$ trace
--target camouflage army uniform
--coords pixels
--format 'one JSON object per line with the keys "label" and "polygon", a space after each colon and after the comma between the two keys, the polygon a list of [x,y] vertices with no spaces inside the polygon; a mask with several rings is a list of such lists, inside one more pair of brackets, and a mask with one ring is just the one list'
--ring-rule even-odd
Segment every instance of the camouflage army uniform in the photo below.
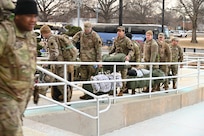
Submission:
{"label": "camouflage army uniform", "polygon": [[[159,62],[158,50],[158,46],[157,42],[153,39],[152,40],[153,36],[153,32],[150,30],[149,29],[146,33],[146,41],[144,43],[144,62]],[[157,84],[154,84],[154,86],[152,86],[152,90],[150,91],[156,91],[158,86]],[[153,65],[153,69],[157,69],[160,67],[157,65]],[[144,89],[144,92],[149,92],[149,87],[147,87],[145,91]],[[150,69],[150,66],[146,65],[145,67],[148,69]]]}
{"label": "camouflage army uniform", "polygon": [[[168,44],[164,41],[165,42],[160,42],[158,39],[157,42],[159,46],[159,56],[160,62],[171,62],[172,57],[171,50]],[[164,72],[166,76],[168,76],[169,70],[169,66],[167,65],[160,65],[159,68],[160,69]],[[166,81],[164,83],[164,87],[167,91],[168,87],[168,79],[166,79]]]}
{"label": "camouflage army uniform", "polygon": [[[21,127],[17,127],[22,125],[21,123],[21,119],[31,95],[33,90],[34,84],[34,75],[36,68],[36,59],[37,53],[36,51],[37,43],[35,35],[30,32],[25,33],[21,33],[17,28],[13,22],[7,22],[8,27],[10,32],[7,31],[4,27],[0,25],[0,63],[1,61],[0,68],[0,113],[1,111],[0,118],[0,136],[4,132],[3,136],[22,136],[22,131]],[[13,39],[7,39],[11,38],[10,33]]]}
{"label": "camouflage army uniform", "polygon": [[[172,54],[172,62],[182,62],[183,60],[183,52],[182,48],[178,45],[172,45],[172,44],[171,42],[170,47]],[[178,73],[178,65],[170,65],[170,71],[172,75],[172,76],[176,76]],[[174,78],[173,81],[173,89],[176,89],[176,86],[177,78]]]}
{"label": "camouflage army uniform", "polygon": [[[144,62],[159,62],[158,53],[158,46],[157,42],[153,39],[149,41],[145,41],[144,46]],[[158,68],[158,66],[154,65],[153,68]],[[147,68],[148,69],[149,69],[148,65]]]}
{"label": "camouflage army uniform", "polygon": [[[72,40],[75,44],[76,43],[80,40],[80,60],[83,62],[101,62],[102,60],[102,42],[99,36],[96,32],[92,30],[90,34],[85,34],[85,33],[81,31],[75,34]],[[93,65],[81,65],[80,68],[81,80],[84,81],[88,81],[92,75],[96,74],[96,67],[95,69]]]}
{"label": "camouflage army uniform", "polygon": [[140,50],[140,46],[138,42],[132,40],[133,46],[132,45],[133,50],[133,54],[130,61],[133,62],[140,62],[141,60],[140,56],[141,56]]}
{"label": "camouflage army uniform", "polygon": [[[64,61],[61,49],[59,49],[59,44],[60,44],[58,39],[56,35],[51,34],[49,38],[48,39],[48,43],[47,43],[49,50],[49,60],[52,61]],[[61,65],[52,65],[51,67],[51,71],[57,75],[63,78],[64,78],[64,65],[60,64]],[[73,65],[69,65],[67,68],[67,73],[68,79],[69,81],[73,81],[74,70]],[[63,99],[64,93],[64,86],[60,85],[62,86],[57,86],[57,87],[61,93],[60,98],[55,98],[58,99],[60,101],[64,100]],[[69,91],[68,89],[68,94],[67,101],[70,101],[71,100],[72,92],[72,88],[71,86]],[[70,40],[70,44],[72,44],[71,42]]]}
{"label": "camouflage army uniform", "polygon": [[[98,34],[94,31],[93,31],[90,23],[88,22],[89,23],[84,23],[84,26],[87,31],[87,28],[89,32],[87,33],[84,32],[86,31],[81,31],[75,34],[72,39],[72,42],[76,45],[77,42],[80,42],[80,53],[79,55],[80,61],[85,62],[101,62],[102,60],[102,43],[101,39]],[[80,76],[80,80],[83,81],[89,81],[91,77],[92,76],[96,75],[97,69],[98,66],[88,65],[81,65],[79,69]],[[93,98],[86,94],[82,95],[84,96],[80,96],[80,99],[91,99]],[[83,88],[91,92],[93,91],[90,87],[84,87],[87,86],[87,85],[83,85]],[[90,86],[90,84],[88,85],[89,86]]]}
{"label": "camouflage army uniform", "polygon": [[[133,44],[132,41],[126,36],[122,37],[124,38],[117,37],[114,41],[113,45],[109,53],[109,54],[116,53],[122,53],[126,54],[131,60],[131,58],[133,55],[133,46],[132,48]],[[122,79],[126,79],[127,77],[127,69],[124,69],[120,71],[121,73],[121,75]],[[126,89],[126,82],[123,82],[123,86],[122,89],[125,93],[124,89]],[[122,92],[122,91],[120,91],[121,94],[118,95],[122,95]]]}

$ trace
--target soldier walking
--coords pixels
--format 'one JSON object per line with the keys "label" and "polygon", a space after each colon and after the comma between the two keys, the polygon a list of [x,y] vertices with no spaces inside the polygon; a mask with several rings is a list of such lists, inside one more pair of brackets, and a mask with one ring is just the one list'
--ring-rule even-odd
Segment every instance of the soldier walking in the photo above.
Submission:
{"label": "soldier walking", "polygon": [[[75,34],[72,39],[72,42],[76,45],[77,42],[80,42],[80,54],[79,56],[81,61],[84,62],[101,62],[102,60],[102,42],[100,37],[96,32],[92,30],[92,24],[89,22],[85,22],[84,25],[84,31],[81,31]],[[97,66],[89,65],[82,65],[81,64],[79,72],[80,71],[81,80],[84,81],[89,81],[91,77],[97,74],[97,68],[101,67],[101,65]],[[84,96],[80,96],[80,99],[86,100],[91,99],[93,98],[87,94],[82,95]],[[90,84],[88,85],[83,84],[83,88],[87,90],[87,87],[89,89],[88,91],[92,92],[93,91],[91,87],[90,88]]]}
{"label": "soldier walking", "polygon": [[[22,120],[23,114],[25,110],[33,92],[34,88],[34,76],[36,69],[37,46],[36,35],[32,31],[36,23],[37,19],[38,12],[36,2],[33,0],[18,0],[16,4],[16,9],[11,0],[1,0],[0,3],[0,51],[0,113],[0,136],[23,136],[22,127]],[[14,18],[11,18],[11,12],[9,12],[15,8],[15,14]]]}
{"label": "soldier walking", "polygon": [[[157,42],[159,47],[159,56],[160,62],[171,62],[172,57],[171,50],[169,46],[165,41],[165,37],[163,33],[159,33]],[[169,66],[167,65],[160,65],[159,68],[160,69],[164,72],[166,76],[168,76],[169,68]],[[168,79],[165,79],[164,84],[164,89],[167,90],[168,90],[169,86],[168,85],[169,81],[168,83]],[[156,90],[159,91],[160,91],[160,84],[158,84]]]}
{"label": "soldier walking", "polygon": [[[60,44],[66,44],[64,43],[60,43],[59,38],[59,36],[52,34],[50,27],[47,25],[43,25],[40,30],[42,36],[47,39],[47,43],[49,51],[49,60],[52,61],[66,61],[63,56],[62,49],[62,45]],[[60,85],[62,86],[52,86],[51,90],[52,98],[55,100],[59,101],[63,101],[64,97],[64,86]],[[64,76],[64,65],[62,64],[58,65],[52,65],[51,67],[51,71],[57,75],[63,78]],[[72,65],[68,65],[67,73],[69,82],[70,81],[73,81],[74,71],[74,66]],[[72,94],[73,88],[70,86],[68,86],[68,93],[67,100],[68,102],[71,101]],[[69,40],[68,38],[66,39],[69,45],[65,45],[68,46],[73,46],[71,40]],[[67,38],[61,35],[61,38],[65,40],[64,38]],[[73,59],[72,61],[74,61]]]}
{"label": "soldier walking", "polygon": [[[182,62],[183,60],[183,51],[182,49],[178,44],[179,41],[178,38],[173,38],[171,41],[170,47],[172,54],[172,62]],[[172,75],[172,76],[176,76],[178,73],[178,65],[170,65],[170,71]],[[177,84],[177,78],[173,78],[173,89],[176,89],[177,87],[176,82]],[[182,68],[182,65],[179,66]]]}
{"label": "soldier walking", "polygon": [[[158,50],[158,46],[157,42],[153,39],[153,32],[150,30],[149,29],[146,33],[146,41],[144,43],[144,62],[159,62]],[[152,88],[152,91],[156,91],[156,85],[155,84]],[[159,67],[157,65],[153,65],[153,69],[158,69]],[[149,92],[149,88],[147,86],[147,89],[143,92]],[[147,64],[146,67],[147,69],[151,69],[150,68]]]}
{"label": "soldier walking", "polygon": [[[125,27],[121,26],[120,25],[117,29],[117,36],[109,53],[109,54],[116,53],[123,53],[127,55],[125,59],[126,61],[130,61],[130,60],[133,55],[133,46],[132,48],[133,44],[132,41],[126,36],[125,35]],[[128,89],[126,87],[126,82],[123,82],[123,87],[121,88],[119,93],[118,96],[122,96],[124,92],[125,93],[128,93]],[[124,69],[120,71],[121,73],[122,79],[126,79],[127,77],[127,68]]]}

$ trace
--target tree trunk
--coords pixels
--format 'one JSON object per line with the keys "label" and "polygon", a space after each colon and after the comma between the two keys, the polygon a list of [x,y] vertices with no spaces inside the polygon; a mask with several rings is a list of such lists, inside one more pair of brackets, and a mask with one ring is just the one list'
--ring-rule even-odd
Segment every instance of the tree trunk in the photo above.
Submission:
{"label": "tree trunk", "polygon": [[197,27],[197,23],[196,19],[193,19],[192,22],[192,34],[191,43],[198,43],[196,33]]}

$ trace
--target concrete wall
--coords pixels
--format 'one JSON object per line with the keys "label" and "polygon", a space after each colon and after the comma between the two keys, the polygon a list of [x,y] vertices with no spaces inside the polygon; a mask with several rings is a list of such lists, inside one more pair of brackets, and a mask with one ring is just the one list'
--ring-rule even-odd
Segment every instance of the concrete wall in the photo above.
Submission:
{"label": "concrete wall", "polygon": [[[118,101],[111,106],[110,110],[106,112],[101,114],[100,125],[100,134],[104,134],[108,132],[128,126],[163,114],[169,112],[174,111],[183,107],[195,104],[204,101],[204,88],[200,88],[193,91],[183,93],[175,94],[168,94],[160,96],[154,96],[151,98],[137,99],[137,98],[126,101]],[[65,130],[69,131],[85,136],[96,136],[96,124],[97,124],[96,120],[90,119],[84,116],[68,110],[62,111],[54,113],[37,115],[35,116],[27,116],[27,118],[59,128]],[[90,114],[95,115],[96,111],[95,107],[87,107],[80,110],[84,111]]]}

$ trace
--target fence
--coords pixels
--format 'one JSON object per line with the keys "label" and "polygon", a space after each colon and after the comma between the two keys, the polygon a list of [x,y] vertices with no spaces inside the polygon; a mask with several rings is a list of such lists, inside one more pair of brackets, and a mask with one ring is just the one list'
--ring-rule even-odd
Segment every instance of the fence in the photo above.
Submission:
{"label": "fence", "polygon": [[[61,82],[49,83],[38,83],[35,85],[42,86],[51,86],[64,85],[64,94],[67,94],[67,85],[69,85],[93,97],[95,99],[83,101],[67,102],[67,95],[64,95],[64,100],[63,102],[59,102],[52,99],[48,97],[41,95],[39,96],[42,98],[54,103],[55,104],[51,104],[42,106],[38,106],[28,107],[27,110],[31,110],[39,108],[43,108],[50,107],[58,105],[64,107],[64,109],[68,109],[83,115],[89,118],[97,120],[97,136],[101,135],[100,134],[100,114],[107,111],[110,107],[112,103],[113,104],[116,103],[118,99],[132,98],[135,97],[146,96],[150,98],[152,97],[152,95],[158,94],[166,92],[172,92],[179,93],[180,90],[194,86],[198,88],[201,83],[200,79],[203,72],[201,69],[204,68],[200,63],[204,61],[204,57],[195,57],[197,58],[186,56],[184,62],[178,63],[124,63],[120,63],[118,62],[113,64],[112,62],[66,62],[38,61],[37,64],[38,64],[37,69],[55,78]],[[170,65],[174,64],[178,65],[178,69],[180,69],[179,65],[184,65],[184,68],[193,68],[197,70],[195,72],[193,71],[187,74],[185,74],[181,73],[176,76],[156,77],[152,77],[152,73],[150,76],[146,78],[140,78],[126,79],[116,80],[116,66],[119,65],[149,65],[150,67],[150,72],[151,74],[153,65]],[[96,65],[100,64],[105,65],[113,65],[114,67],[114,79],[112,80],[94,81],[78,81],[70,82],[66,80],[67,78],[67,65],[71,65],[69,64],[76,65]],[[116,94],[117,94],[116,82],[138,81],[140,80],[150,80],[149,85],[149,93],[140,93],[133,95],[127,95],[118,97]],[[178,80],[178,88],[176,89],[172,89],[154,92],[151,92],[152,86],[151,88],[152,81],[151,83],[152,80],[161,79],[180,78],[179,79],[183,78],[192,77],[196,77],[197,80],[194,80],[192,84],[187,86],[179,86],[179,84],[180,80]],[[113,82],[114,84],[113,96],[105,95],[98,96],[78,86],[78,84],[86,84],[99,83],[101,82]],[[83,112],[71,106],[67,106],[67,105],[71,105],[83,103],[89,103],[92,102],[96,102],[96,115],[91,115]],[[64,66],[64,78],[62,78],[52,73],[47,70],[39,66],[42,65],[46,65],[58,65],[63,64]],[[100,110],[100,102],[103,101],[103,102],[107,101],[107,106],[104,110]],[[188,65],[192,63],[197,65],[192,66]]]}

